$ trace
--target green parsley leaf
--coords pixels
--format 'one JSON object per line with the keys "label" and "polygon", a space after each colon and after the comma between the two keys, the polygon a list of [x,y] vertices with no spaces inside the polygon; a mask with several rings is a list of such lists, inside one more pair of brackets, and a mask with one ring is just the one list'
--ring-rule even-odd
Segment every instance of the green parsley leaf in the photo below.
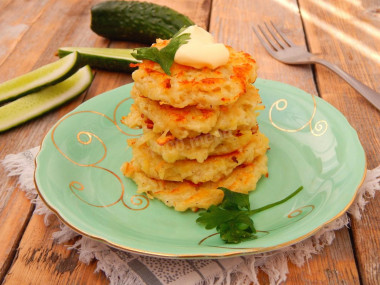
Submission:
{"label": "green parsley leaf", "polygon": [[218,206],[212,205],[208,210],[199,214],[199,219],[198,217],[197,222],[204,224],[206,229],[211,229],[216,227],[223,223],[228,221],[233,220],[239,215],[240,211],[228,210],[225,209],[220,206]]}
{"label": "green parsley leaf", "polygon": [[228,243],[239,243],[245,240],[249,239],[256,238],[256,235],[254,235],[256,232],[253,222],[248,213],[244,211],[235,216],[233,220],[230,220],[222,223],[216,227],[217,230],[220,234],[221,239]]}
{"label": "green parsley leaf", "polygon": [[175,54],[178,49],[181,45],[185,44],[189,41],[190,37],[190,33],[179,34],[184,29],[182,29],[176,33],[170,41],[167,46],[159,50],[159,49],[155,47],[151,47],[137,48],[132,54],[133,57],[139,60],[147,59],[155,62],[159,64],[162,68],[166,74],[171,75],[170,68],[174,61]]}
{"label": "green parsley leaf", "polygon": [[224,194],[224,198],[221,205],[220,206],[225,209],[231,209],[242,210],[244,209],[249,210],[250,208],[249,196],[245,194],[234,192],[228,189],[223,187],[221,187],[217,188],[223,190]]}
{"label": "green parsley leaf", "polygon": [[234,192],[224,187],[219,187],[224,193],[224,197],[222,203],[218,206],[213,205],[206,211],[200,213],[197,222],[204,225],[206,229],[211,229],[215,228],[220,235],[221,239],[227,243],[239,243],[245,240],[257,238],[253,221],[250,216],[257,213],[268,209],[274,207],[287,201],[299,193],[303,188],[302,186],[283,199],[274,203],[269,204],[258,209],[250,210],[249,195]]}

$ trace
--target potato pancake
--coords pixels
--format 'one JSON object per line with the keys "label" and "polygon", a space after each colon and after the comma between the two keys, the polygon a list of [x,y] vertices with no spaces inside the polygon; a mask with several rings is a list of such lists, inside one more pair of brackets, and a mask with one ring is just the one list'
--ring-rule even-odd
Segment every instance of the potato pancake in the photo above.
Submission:
{"label": "potato pancake", "polygon": [[[165,61],[168,51],[176,52],[178,42],[174,42],[166,49],[160,51],[171,41],[158,39],[152,48],[139,50],[142,61],[132,75],[134,83],[130,94],[134,101],[128,114],[122,118],[121,122],[131,128],[140,128],[144,130],[141,137],[127,140],[128,144],[132,149],[132,160],[123,164],[121,168],[122,173],[136,182],[138,193],[145,193],[150,198],[155,198],[178,211],[207,209],[212,205],[219,205],[223,199],[224,193],[217,187],[224,187],[233,191],[247,194],[256,188],[257,183],[263,175],[268,176],[267,159],[266,153],[269,148],[269,139],[259,131],[257,117],[264,108],[258,91],[253,85],[257,76],[256,61],[248,54],[217,43],[218,51],[207,49],[215,47],[212,35],[198,27],[192,27],[189,41],[183,43],[181,51],[174,55],[174,63],[170,60]],[[202,44],[200,49],[194,48],[204,41],[210,44],[206,50]],[[166,74],[159,63],[165,68]]]}
{"label": "potato pancake", "polygon": [[156,133],[160,134],[170,132],[175,138],[182,139],[189,137],[194,137],[206,133],[216,134],[220,130],[224,131],[235,130],[248,130],[257,125],[257,117],[259,113],[264,107],[261,103],[261,99],[256,88],[252,85],[249,85],[245,94],[241,96],[237,102],[227,106],[221,106],[210,109],[201,109],[194,107],[186,107],[181,109],[166,105],[161,105],[157,102],[140,96],[132,91],[132,96],[136,102],[132,105],[129,115],[122,118],[122,123],[132,128],[138,128],[151,129]]}
{"label": "potato pancake", "polygon": [[[249,54],[242,52],[238,52],[227,46],[230,54],[227,64],[214,69],[206,68],[199,69],[174,63],[171,68],[171,75],[167,75],[162,69],[159,64],[149,60],[143,60],[138,69],[132,75],[136,89],[141,95],[162,104],[166,104],[178,108],[182,108],[188,106],[195,106],[203,109],[221,105],[227,105],[237,101],[240,96],[246,93],[246,87],[255,81],[257,76],[256,71],[256,62]],[[163,46],[167,44],[167,41],[159,41],[156,46]]]}
{"label": "potato pancake", "polygon": [[252,136],[252,139],[242,148],[226,154],[220,155],[209,156],[204,162],[200,163],[195,160],[179,160],[173,163],[168,163],[159,155],[150,150],[146,144],[140,145],[139,146],[130,141],[133,152],[133,157],[132,162],[134,168],[142,171],[149,177],[162,180],[177,181],[187,180],[196,183],[210,181],[215,182],[228,175],[238,166],[244,164],[251,163],[257,156],[262,155],[267,151],[269,141],[262,133],[258,132]]}
{"label": "potato pancake", "polygon": [[218,205],[223,200],[224,195],[222,190],[216,189],[219,187],[224,187],[236,192],[247,194],[251,191],[255,190],[257,183],[262,176],[267,176],[268,172],[267,165],[267,156],[264,154],[259,156],[250,164],[244,164],[238,167],[228,176],[223,178],[216,182],[208,182],[196,184],[188,181],[176,182],[154,179],[147,176],[143,172],[138,170],[130,163],[124,163],[121,169],[124,175],[134,180],[137,185],[138,193],[146,193],[149,198],[155,198],[160,200],[168,206],[178,211],[185,211],[188,209],[195,211],[199,209],[207,209],[212,205]]}
{"label": "potato pancake", "polygon": [[252,139],[253,135],[257,130],[257,128],[252,128],[251,130],[245,131],[220,131],[215,135],[205,134],[192,138],[188,138],[181,140],[177,139],[170,135],[162,136],[151,131],[146,131],[140,139],[135,139],[137,144],[141,144],[146,143],[151,150],[162,157],[165,162],[172,163],[176,161],[185,159],[196,160],[200,163],[204,162],[210,155],[221,155],[229,153],[242,148]]}

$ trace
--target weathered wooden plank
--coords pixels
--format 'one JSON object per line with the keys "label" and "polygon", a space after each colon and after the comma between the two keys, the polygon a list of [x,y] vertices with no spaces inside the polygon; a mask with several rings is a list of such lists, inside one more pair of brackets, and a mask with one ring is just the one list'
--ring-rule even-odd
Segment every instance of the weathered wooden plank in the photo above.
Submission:
{"label": "weathered wooden plank", "polygon": [[[233,47],[253,53],[261,66],[260,73],[264,78],[275,79],[295,85],[311,93],[316,94],[313,78],[309,67],[295,67],[289,67],[279,63],[265,55],[265,52],[255,39],[250,27],[253,19],[260,19],[259,15],[266,19],[276,19],[281,24],[285,18],[284,28],[287,33],[296,37],[295,41],[303,42],[302,26],[294,23],[300,21],[296,11],[289,10],[287,14],[278,9],[273,9],[279,2],[288,3],[284,1],[276,1],[269,3],[267,9],[258,7],[262,3],[255,3],[254,9],[250,9],[254,5],[247,1],[240,1],[240,9],[233,0],[231,4],[218,1],[214,1],[215,7],[219,6],[219,10],[226,9],[223,18],[223,14],[218,15],[217,10],[213,11],[214,21],[210,27],[212,32],[222,37],[221,41],[229,43]],[[44,29],[45,37],[50,38],[48,45],[37,45],[38,41],[32,39],[38,34],[25,33],[22,40],[15,50],[17,56],[12,55],[12,60],[6,60],[8,68],[0,67],[0,73],[14,65],[16,75],[23,73],[24,68],[31,69],[54,59],[52,55],[59,46],[108,46],[108,41],[96,36],[92,33],[84,32],[78,36],[79,27],[84,31],[88,29],[89,22],[85,24],[78,18],[89,20],[84,8],[89,6],[88,2],[74,8],[74,0],[58,4],[51,0],[51,4],[58,12],[61,5],[66,5],[63,10],[68,21],[65,26],[65,31],[60,30],[53,25],[52,30]],[[85,97],[81,95],[81,98],[41,119],[36,120],[22,127],[0,136],[0,158],[7,153],[13,153],[35,145],[39,143],[43,135],[59,117],[76,106]],[[98,72],[96,78],[87,95],[86,99],[130,81],[130,77],[123,75],[115,75],[109,72]],[[25,267],[20,258],[29,256],[26,248],[20,248],[20,253],[10,273],[7,278],[7,284],[24,281],[44,283],[50,275],[57,273],[43,262],[43,275],[45,279],[38,279],[37,267],[33,267],[35,273],[28,279],[19,280],[17,276]],[[352,265],[352,255],[345,250],[342,251],[343,256],[337,254],[342,250],[340,244],[346,244],[349,248],[346,230],[337,239],[339,246],[334,250],[332,256],[337,256],[342,263],[349,256],[349,262],[346,267],[348,271],[338,277],[357,282]],[[211,1],[206,1],[194,3],[190,1],[183,1],[184,8],[172,7],[190,16],[198,25],[207,26],[207,17],[198,8],[193,12],[191,7],[203,7]],[[317,256],[323,261],[314,258],[309,264],[310,272],[315,273],[321,268],[328,268],[334,258],[330,257],[326,260],[324,256]],[[40,53],[33,53],[34,59],[21,68],[24,59],[23,55],[30,40],[34,47],[42,47]],[[72,274],[67,277],[62,275],[62,280],[71,283],[85,283],[84,279],[79,279]],[[39,227],[40,231],[35,233],[42,241],[49,239],[50,235],[43,231],[45,227]],[[44,256],[37,250],[40,245],[35,240],[29,247],[35,249],[35,255]],[[291,269],[289,280],[306,269]],[[58,250],[53,244],[45,253],[51,256]],[[238,13],[227,18],[227,13],[229,9]],[[33,234],[29,232],[22,242],[29,244],[27,240]],[[70,21],[73,12],[77,26]],[[28,230],[36,223],[34,216]],[[178,5],[179,1],[172,1],[170,5]],[[124,46],[124,43],[116,43],[112,46]],[[85,274],[90,282],[94,277]],[[223,29],[229,33],[214,32]],[[234,22],[232,26],[228,27],[229,22]],[[295,0],[291,5],[296,8]],[[28,35],[29,41],[23,41]],[[332,267],[339,272],[339,267]],[[58,15],[58,21],[63,21]],[[198,20],[196,19],[206,19],[206,21]],[[42,131],[38,130],[40,124]],[[168,5],[165,1],[160,1]],[[93,283],[97,284],[97,279]]]}
{"label": "weathered wooden plank", "polygon": [[38,215],[34,215],[27,227],[24,236],[28,237],[21,240],[18,250],[18,254],[15,263],[11,268],[2,284],[107,284],[106,276],[100,273],[95,274],[96,264],[94,263],[87,265],[78,260],[78,253],[74,250],[68,250],[67,247],[71,244],[61,245],[55,244],[51,237],[52,233],[59,229],[59,223],[56,217],[48,228],[44,225],[43,217]]}
{"label": "weathered wooden plank", "polygon": [[[42,65],[56,60],[55,52],[60,46],[67,45],[73,29],[79,31],[88,29],[90,16],[88,12],[91,3],[87,1],[49,1],[40,10],[38,17],[31,23],[29,17],[20,13],[15,10],[14,6],[20,9],[29,7],[32,3],[19,0],[8,3],[6,7],[12,6],[13,12],[20,16],[17,23],[21,25],[29,25],[28,29],[20,38],[15,46],[0,66],[0,73],[1,81],[23,74]],[[6,177],[5,171],[0,171],[0,194],[0,231],[2,235],[1,240],[2,244],[0,256],[1,278],[7,272],[3,272],[11,263],[20,238],[23,233],[25,224],[29,219],[32,206],[22,193],[16,189],[16,179]],[[40,144],[44,135],[48,130],[58,119],[81,103],[85,94],[60,108],[44,116],[4,133],[0,134],[0,160],[8,154],[17,153]],[[86,44],[96,46],[105,46],[109,43],[98,37],[92,32],[73,38],[73,45]],[[0,46],[6,49],[10,46],[6,38],[0,37]],[[41,6],[33,3],[36,7]],[[68,16],[74,13],[75,16]]]}
{"label": "weathered wooden plank", "polygon": [[[348,73],[379,92],[380,88],[380,22],[376,16],[380,7],[378,1],[328,1],[305,1],[301,0],[300,5],[311,52],[321,53],[321,57],[338,65]],[[380,164],[379,150],[380,146],[380,113],[340,78],[323,67],[316,66],[316,75],[321,96],[341,111],[356,130],[367,155],[368,168],[374,168]],[[362,283],[367,284],[380,284],[380,260],[377,253],[380,252],[380,198],[378,194],[367,206],[361,221],[352,220],[352,231],[354,246]]]}
{"label": "weathered wooden plank", "polygon": [[[87,13],[80,14],[69,22],[65,16],[70,10],[80,12],[82,10],[87,12],[88,8],[77,4],[73,1],[69,2],[56,1],[56,5],[50,0],[42,10],[45,11],[40,14],[38,18],[22,37],[13,51],[6,59],[0,67],[0,75],[2,79],[8,79],[25,73],[44,64],[51,62],[57,58],[54,54],[56,49],[61,46],[61,42],[56,42],[46,45],[57,33],[57,29],[62,29],[70,35],[70,30],[76,27],[80,30],[88,28],[89,14]],[[53,124],[63,115],[72,109],[80,103],[83,99],[79,98],[62,107],[42,117],[34,120],[10,131],[0,134],[0,159],[11,153],[17,153],[40,144],[44,135]],[[0,177],[2,182],[0,186],[1,191],[0,204],[0,212],[3,212],[5,206],[9,201],[12,191],[5,190],[12,187],[14,180],[8,179],[4,171],[0,171]],[[99,39],[95,34],[87,35],[78,38],[87,40],[89,44],[96,44]],[[6,6],[15,5],[20,9],[24,6],[24,1],[13,1]],[[29,20],[25,15],[26,19],[20,18],[19,24],[24,25]],[[7,47],[7,43],[0,36],[0,43],[2,47]],[[25,208],[20,208],[20,212],[29,212],[29,205]],[[67,34],[62,40],[62,45],[66,43]],[[11,235],[3,235],[7,236],[12,239]],[[5,232],[0,228],[0,232]],[[47,24],[50,21],[52,25]]]}
{"label": "weathered wooden plank", "polygon": [[171,1],[163,0],[153,0],[147,2],[150,2],[169,7],[187,16],[196,24],[204,28],[208,28],[209,17],[210,15],[210,11],[212,0],[198,0],[200,1],[190,0]]}
{"label": "weathered wooden plank", "polygon": [[[99,1],[81,1],[77,0],[63,1],[51,1],[50,11],[41,15],[19,42],[11,56],[7,58],[0,70],[7,71],[12,65],[16,65],[16,69],[9,78],[56,59],[53,54],[61,46],[90,46],[133,47],[137,45],[120,42],[109,43],[106,39],[99,37],[90,30],[90,7]],[[55,284],[103,284],[107,283],[103,276],[88,274],[94,270],[94,264],[89,267],[77,262],[76,252],[67,252],[64,247],[53,243],[50,239],[54,228],[47,228],[42,224],[41,217],[34,215],[31,219],[22,238],[18,253],[10,270],[5,279],[5,284],[23,283],[44,284],[50,283]],[[15,153],[27,148],[40,144],[44,135],[58,119],[83,101],[132,81],[130,75],[103,71],[96,71],[95,78],[89,90],[77,99],[47,115],[1,135],[0,147],[1,157],[8,153]],[[173,1],[167,5],[189,16],[201,26],[207,26],[210,6],[211,1],[197,1]],[[74,265],[66,270],[59,270],[61,263]],[[26,50],[31,53],[24,64],[22,56]],[[160,4],[164,1],[151,1]],[[38,41],[44,39],[39,46]],[[21,227],[16,228],[21,233]]]}
{"label": "weathered wooden plank", "polygon": [[[279,24],[284,31],[298,44],[304,44],[304,35],[301,20],[297,12],[289,11],[284,9],[273,0],[264,2],[244,0],[240,1],[223,1],[219,0],[213,2],[213,6],[210,27],[210,31],[216,35],[218,41],[229,45],[238,50],[242,50],[251,54],[257,62],[259,67],[258,76],[262,78],[275,80],[293,85],[315,95],[317,94],[312,73],[310,67],[306,66],[298,67],[291,66],[281,63],[269,56],[258,40],[251,27],[266,22],[272,21],[276,24]],[[296,8],[296,1],[291,1]]]}
{"label": "weathered wooden plank", "polygon": [[[79,33],[83,30],[88,30],[89,22],[89,17],[88,10],[91,4],[87,2],[85,7],[80,0],[77,6],[75,1],[56,1],[56,4],[49,3],[49,9],[45,9],[45,13],[40,16],[38,21],[33,24],[24,36],[12,53],[0,67],[0,75],[8,78],[23,74],[33,69],[56,60],[55,52],[60,46],[67,45],[73,29],[77,30],[77,37],[72,37],[73,45],[80,45],[81,41],[87,42],[88,45],[99,46],[104,46],[109,43],[97,37],[93,32]],[[2,159],[6,154],[19,152],[26,149],[36,146],[40,144],[44,135],[53,124],[63,115],[82,102],[84,95],[66,105],[44,116],[6,132],[0,135],[0,158]],[[22,7],[24,1],[16,1],[19,7]],[[75,17],[69,15],[71,11],[76,13]],[[59,37],[55,36],[58,34],[62,35]],[[52,22],[51,26],[48,22]],[[0,187],[4,187],[3,183]]]}
{"label": "weathered wooden plank", "polygon": [[[258,24],[271,21],[280,27],[296,44],[305,45],[305,36],[303,31],[302,22],[298,9],[297,1],[279,1],[275,0],[269,1],[225,1],[219,0],[213,2],[213,7],[210,27],[210,31],[215,34],[220,42],[224,42],[237,49],[251,53],[258,63],[259,67],[258,73],[259,77],[280,81],[300,88],[312,94],[317,94],[316,86],[313,77],[312,69],[308,66],[291,66],[283,64],[270,57],[260,43],[254,34],[251,27]],[[339,272],[339,278],[346,280],[351,280],[354,284],[359,282],[358,272],[356,268],[354,256],[350,246],[348,231],[344,229],[338,233],[336,241],[333,246],[328,249],[328,252],[318,256],[309,261],[308,264],[301,268],[290,265],[289,282],[286,284],[304,284],[298,277],[303,275],[306,267],[311,273],[309,277],[314,274],[316,279],[327,280],[323,272],[320,272],[321,268],[330,268],[331,272]],[[266,279],[261,279],[264,285],[266,283]],[[340,284],[336,280],[331,284]]]}
{"label": "weathered wooden plank", "polygon": [[[0,64],[0,83],[13,77],[24,73],[30,70],[31,66],[24,66],[23,63],[27,61],[28,56],[24,54],[24,50],[17,50],[18,45],[23,38],[46,10],[50,7],[49,1],[40,1],[36,3],[20,1],[1,1],[0,28]],[[1,237],[0,266],[0,280],[2,279],[11,263],[27,222],[31,214],[33,207],[23,193],[18,191],[16,185],[16,179],[12,178],[7,178],[5,171],[0,171],[1,186],[0,205],[0,227]],[[14,147],[20,143],[36,143],[28,131],[22,134],[17,132],[19,136],[15,135],[3,134],[0,135],[0,159],[3,159],[6,154],[16,152]],[[36,52],[29,53],[29,60],[37,59]],[[6,59],[11,58],[17,59],[5,64]],[[21,6],[23,13],[20,13]],[[4,189],[10,189],[8,192]],[[37,129],[34,133],[38,133]]]}
{"label": "weathered wooden plank", "polygon": [[[1,1],[0,6],[1,13],[0,14],[0,48],[0,67],[3,62],[16,46],[33,23],[38,20],[41,14],[48,5],[48,0],[42,0],[34,3],[30,1],[24,2],[22,9],[23,13],[20,13],[20,9],[19,2],[15,1]],[[7,77],[9,74],[4,73],[0,75],[0,83],[11,77]]]}
{"label": "weathered wooden plank", "polygon": [[[61,44],[65,43],[64,39],[70,35],[73,29],[88,29],[89,25],[89,20],[88,7],[90,3],[86,1],[79,2],[73,0],[65,2],[57,1],[51,1],[46,4],[32,24],[28,25],[23,18],[19,19],[18,25],[29,27],[22,36],[11,54],[6,58],[1,66],[0,82],[23,74],[31,70],[56,60],[55,53]],[[84,33],[81,40],[89,44],[94,45],[97,38],[93,33]],[[14,1],[12,5],[20,8],[24,6],[24,1]],[[6,42],[0,42],[5,46],[10,44],[4,38],[0,38]],[[80,11],[84,12],[81,15]]]}
{"label": "weathered wooden plank", "polygon": [[[1,247],[0,248],[0,280],[2,280],[9,268],[17,251],[18,244],[23,234],[25,228],[34,208],[29,199],[25,197],[25,194],[17,189],[15,181],[17,179],[11,179],[7,187],[12,188],[16,188],[16,190],[10,192],[10,196],[6,203],[0,212],[0,227],[1,231],[0,240]],[[23,208],[23,212],[19,210]]]}
{"label": "weathered wooden plank", "polygon": [[360,284],[360,280],[356,268],[352,266],[352,252],[349,256],[345,251],[340,250],[345,247],[348,251],[352,251],[349,233],[347,230],[336,231],[336,238],[330,246],[325,247],[322,254],[314,255],[313,258],[306,262],[302,268],[299,268],[295,265],[289,263],[289,269],[290,273],[286,284],[303,284],[307,285],[316,284],[327,284],[331,285],[336,284],[336,285],[345,284]]}
{"label": "weathered wooden plank", "polygon": [[[332,3],[326,3],[322,1],[301,1],[301,11],[304,19],[305,27],[310,48],[313,53],[319,53],[322,58],[334,63],[359,80],[378,91],[380,90],[380,57],[379,53],[380,47],[380,21],[371,21],[370,15],[366,14],[365,2],[359,5],[353,5],[346,1],[340,1]],[[367,154],[368,167],[372,168],[378,166],[380,159],[378,152],[380,145],[380,125],[373,122],[380,122],[380,113],[376,109],[339,77],[322,66],[316,66],[316,77],[319,83],[320,93],[322,97],[340,110],[346,117],[350,123],[357,131]]]}
{"label": "weathered wooden plank", "polygon": [[370,202],[367,206],[363,215],[361,221],[352,220],[352,233],[354,241],[354,247],[362,280],[362,284],[366,284],[371,285],[380,284],[380,259],[379,255],[380,249],[380,215],[379,211],[380,203],[379,194],[375,200]]}

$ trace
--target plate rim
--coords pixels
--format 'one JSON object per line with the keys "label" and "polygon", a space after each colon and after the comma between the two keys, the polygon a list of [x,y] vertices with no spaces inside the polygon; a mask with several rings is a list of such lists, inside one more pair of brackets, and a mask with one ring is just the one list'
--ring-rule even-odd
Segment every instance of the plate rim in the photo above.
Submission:
{"label": "plate rim", "polygon": [[[238,248],[234,251],[230,247],[228,252],[220,253],[214,253],[204,254],[200,253],[192,254],[179,254],[169,253],[139,249],[118,244],[97,235],[86,232],[73,225],[65,219],[61,213],[51,205],[47,201],[39,189],[36,177],[38,165],[37,160],[42,150],[42,147],[50,132],[61,120],[63,118],[73,112],[85,102],[84,102],[57,120],[54,124],[46,133],[43,138],[38,151],[34,160],[35,167],[33,177],[35,188],[40,198],[48,209],[52,211],[63,223],[74,231],[82,235],[110,246],[114,248],[136,254],[155,257],[177,259],[221,258],[224,258],[254,254],[272,251],[292,245],[302,241],[313,235],[322,228],[339,218],[348,210],[355,200],[357,196],[359,188],[362,186],[367,174],[367,156],[359,138],[358,141],[363,150],[364,158],[364,171],[361,180],[355,190],[351,199],[340,212],[330,219],[307,233],[292,240],[277,244],[273,246],[245,248]],[[282,84],[302,91],[323,101],[338,112],[345,120],[346,118],[342,113],[328,102],[317,96],[311,94],[299,88],[289,84],[274,80],[260,78],[256,78],[261,81],[266,82],[273,82],[276,84]],[[88,100],[87,102],[111,91],[112,91],[134,83],[132,82],[104,92]],[[357,133],[348,121],[347,120],[348,125]]]}

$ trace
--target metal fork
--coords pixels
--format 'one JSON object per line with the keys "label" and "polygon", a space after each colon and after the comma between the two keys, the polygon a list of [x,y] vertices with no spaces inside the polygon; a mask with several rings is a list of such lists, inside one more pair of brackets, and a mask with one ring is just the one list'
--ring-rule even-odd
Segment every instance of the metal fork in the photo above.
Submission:
{"label": "metal fork", "polygon": [[262,28],[262,26],[258,25],[258,29],[262,32],[263,37],[254,26],[253,29],[259,40],[271,56],[280,61],[287,64],[301,64],[318,63],[323,65],[337,74],[349,84],[358,92],[363,96],[379,110],[380,110],[380,94],[376,92],[351,76],[335,65],[310,53],[303,47],[295,45],[292,41],[271,22],[271,27],[266,23],[264,23],[266,29]]}

